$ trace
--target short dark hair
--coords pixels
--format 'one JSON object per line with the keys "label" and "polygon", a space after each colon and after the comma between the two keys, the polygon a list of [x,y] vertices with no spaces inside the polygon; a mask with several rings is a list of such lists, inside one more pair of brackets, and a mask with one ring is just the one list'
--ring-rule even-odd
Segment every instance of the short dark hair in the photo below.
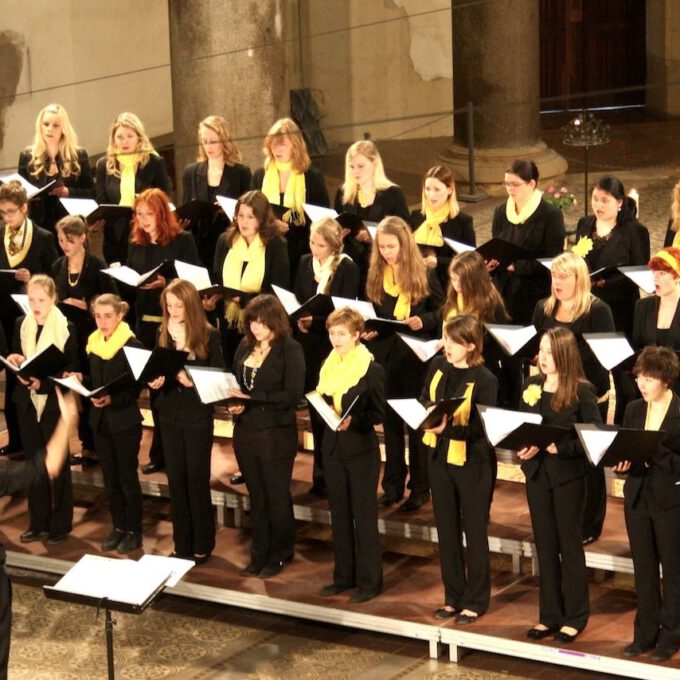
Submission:
{"label": "short dark hair", "polygon": [[283,306],[276,296],[268,294],[260,294],[253,298],[247,305],[244,311],[244,329],[247,342],[251,345],[257,344],[250,328],[250,323],[254,321],[260,322],[269,328],[273,333],[275,342],[291,334],[291,329],[289,319]]}
{"label": "short dark hair", "polygon": [[662,346],[647,346],[642,350],[635,363],[633,372],[636,377],[642,375],[660,380],[663,383],[668,386],[672,385],[678,378],[680,374],[680,361],[674,351],[668,347]]}
{"label": "short dark hair", "polygon": [[12,180],[0,185],[0,201],[5,201],[13,203],[19,207],[25,206],[28,202],[27,193],[26,191],[18,180]]}
{"label": "short dark hair", "polygon": [[481,325],[477,319],[470,315],[459,315],[446,322],[444,329],[444,335],[454,342],[460,344],[474,344],[474,349],[468,353],[467,364],[472,367],[484,364],[483,351],[483,330]]}
{"label": "short dark hair", "polygon": [[637,205],[634,199],[626,194],[623,183],[616,177],[611,175],[600,176],[593,186],[593,190],[597,189],[605,192],[609,194],[618,201],[622,201],[621,208],[617,216],[617,224],[620,224],[623,220],[636,217],[637,213]]}
{"label": "short dark hair", "polygon": [[506,173],[515,175],[521,178],[525,182],[529,182],[532,180],[538,183],[539,173],[537,166],[533,161],[521,159],[517,159],[506,169]]}

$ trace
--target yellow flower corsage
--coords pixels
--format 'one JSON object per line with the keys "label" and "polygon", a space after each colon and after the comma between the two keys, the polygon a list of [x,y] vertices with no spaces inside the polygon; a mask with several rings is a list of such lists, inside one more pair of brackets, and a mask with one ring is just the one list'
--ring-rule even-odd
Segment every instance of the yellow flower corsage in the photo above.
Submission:
{"label": "yellow flower corsage", "polygon": [[531,384],[522,392],[522,400],[530,406],[534,406],[540,401],[542,393],[542,389],[540,385],[536,384]]}
{"label": "yellow flower corsage", "polygon": [[581,237],[576,245],[573,245],[572,252],[583,258],[593,249],[593,242],[591,238],[587,237]]}

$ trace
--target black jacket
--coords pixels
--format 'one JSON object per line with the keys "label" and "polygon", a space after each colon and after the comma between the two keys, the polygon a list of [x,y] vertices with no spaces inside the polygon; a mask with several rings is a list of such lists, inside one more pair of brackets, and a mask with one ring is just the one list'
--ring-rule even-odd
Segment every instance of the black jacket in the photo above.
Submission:
{"label": "black jacket", "polygon": [[374,201],[371,205],[364,208],[360,205],[357,198],[351,205],[342,203],[343,190],[340,186],[336,192],[334,204],[335,210],[339,213],[344,212],[357,215],[363,219],[372,222],[379,222],[387,216],[397,216],[409,223],[410,216],[405,195],[400,186],[393,185],[385,189],[376,191]]}
{"label": "black jacket", "polygon": [[[330,203],[324,177],[321,171],[314,167],[310,167],[308,171],[304,173],[306,189],[306,197],[304,202],[313,205],[324,207],[329,207]],[[259,168],[253,175],[250,189],[261,191],[265,172],[264,168]]]}
{"label": "black jacket", "polygon": [[[632,345],[635,350],[640,350],[649,345],[657,345],[657,324],[660,299],[655,295],[642,298],[635,303]],[[680,304],[678,304],[666,338],[666,345],[677,351],[680,351]]]}
{"label": "black jacket", "polygon": [[[169,194],[171,190],[171,186],[164,159],[160,156],[151,154],[146,165],[137,169],[135,176],[135,195],[149,188],[158,188]],[[114,204],[119,204],[121,196],[120,191],[120,177],[106,173],[106,155],[97,160],[96,169],[96,197],[97,203]]]}
{"label": "black jacket", "polygon": [[[182,202],[186,203],[194,199],[206,202],[209,200],[208,171],[208,161],[202,161],[186,165],[183,174],[183,189]],[[215,188],[218,195],[237,199],[251,188],[252,174],[248,167],[239,163],[232,165],[225,165],[219,185]]]}

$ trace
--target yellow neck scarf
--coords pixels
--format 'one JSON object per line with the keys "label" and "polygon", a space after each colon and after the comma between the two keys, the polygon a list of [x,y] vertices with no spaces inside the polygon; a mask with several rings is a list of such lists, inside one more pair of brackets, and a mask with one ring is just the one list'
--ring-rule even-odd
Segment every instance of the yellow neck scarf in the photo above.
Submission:
{"label": "yellow neck scarf", "polygon": [[32,243],[33,229],[33,224],[31,220],[27,218],[19,229],[15,231],[11,230],[9,227],[5,226],[4,241],[5,250],[10,268],[14,268],[24,260]]}
{"label": "yellow neck scarf", "polygon": [[[68,320],[55,304],[46,317],[40,337],[37,339],[38,327],[37,319],[32,314],[25,317],[20,329],[20,337],[22,352],[25,357],[29,358],[53,344],[62,352],[69,337]],[[40,420],[48,398],[47,394],[38,394],[35,390],[30,390],[30,397],[35,407],[38,421]]]}
{"label": "yellow neck scarf", "polygon": [[357,189],[357,200],[362,208],[370,207],[375,201],[376,193],[374,189],[373,192],[369,194],[364,194],[360,188]]}
{"label": "yellow neck scarf", "polygon": [[385,267],[383,277],[383,288],[384,292],[393,297],[398,298],[394,310],[394,318],[398,320],[404,320],[410,317],[411,305],[410,296],[402,293],[400,287],[396,282],[393,266],[388,264]]}
{"label": "yellow neck scarf", "polygon": [[334,349],[321,367],[317,389],[320,394],[332,396],[335,411],[338,415],[342,415],[342,399],[349,389],[357,385],[360,380],[366,373],[373,356],[364,345],[359,344],[343,357]]}
{"label": "yellow neck scarf", "polygon": [[86,348],[87,354],[93,354],[105,360],[109,360],[113,358],[122,347],[127,343],[129,339],[135,337],[127,322],[121,321],[108,339],[108,341],[100,330],[96,330],[89,336]]}
{"label": "yellow neck scarf", "polygon": [[442,322],[442,335],[448,321],[463,313],[464,307],[463,302],[463,298],[462,294],[457,294],[456,306],[451,308],[447,313],[445,317]]}
{"label": "yellow neck scarf", "polygon": [[506,217],[510,223],[517,225],[525,223],[537,209],[542,199],[542,192],[535,188],[529,200],[518,214],[517,212],[515,203],[512,197],[508,197],[506,204]]}
{"label": "yellow neck scarf", "polygon": [[299,173],[293,170],[291,162],[283,163],[271,161],[266,165],[262,186],[262,191],[270,202],[278,205],[280,201],[280,183],[279,172],[290,172],[284,193],[283,206],[290,208],[283,216],[284,221],[300,226],[305,224],[303,204],[306,200],[306,183],[304,173]]}
{"label": "yellow neck scarf", "polygon": [[[222,272],[223,286],[248,293],[256,293],[261,290],[265,269],[265,256],[266,248],[259,235],[256,235],[250,245],[242,236],[237,235],[224,261]],[[237,326],[242,330],[242,311],[238,303],[231,302],[226,306],[225,317],[231,327]]]}
{"label": "yellow neck scarf", "polygon": [[118,204],[133,207],[135,198],[135,179],[137,166],[139,162],[140,154],[135,153],[131,154],[122,154],[118,156],[117,160],[121,169],[120,186],[120,200]]}
{"label": "yellow neck scarf", "polygon": [[425,220],[414,233],[415,242],[420,245],[440,247],[444,245],[443,237],[440,225],[448,220],[450,216],[449,204],[446,204],[436,211],[425,205]]}
{"label": "yellow neck scarf", "polygon": [[674,235],[672,245],[672,247],[679,248],[680,248],[680,230],[678,230]]}

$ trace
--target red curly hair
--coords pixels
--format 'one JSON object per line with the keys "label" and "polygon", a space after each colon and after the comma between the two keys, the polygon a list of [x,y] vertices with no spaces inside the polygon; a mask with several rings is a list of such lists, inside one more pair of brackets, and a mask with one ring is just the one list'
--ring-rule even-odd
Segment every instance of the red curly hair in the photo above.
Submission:
{"label": "red curly hair", "polygon": [[135,211],[141,203],[145,203],[153,213],[156,220],[157,238],[156,243],[163,246],[167,245],[174,240],[182,230],[170,206],[170,202],[167,196],[162,190],[155,188],[150,188],[136,196],[133,208],[132,230],[129,242],[140,245],[148,245],[152,243],[149,236],[141,227],[136,217]]}
{"label": "red curly hair", "polygon": [[[648,267],[653,271],[662,271],[671,274],[675,280],[680,277],[677,270],[672,267],[665,259],[654,255],[648,262]],[[680,269],[680,249],[673,247],[667,247],[662,249],[671,256],[677,263],[677,268]]]}

